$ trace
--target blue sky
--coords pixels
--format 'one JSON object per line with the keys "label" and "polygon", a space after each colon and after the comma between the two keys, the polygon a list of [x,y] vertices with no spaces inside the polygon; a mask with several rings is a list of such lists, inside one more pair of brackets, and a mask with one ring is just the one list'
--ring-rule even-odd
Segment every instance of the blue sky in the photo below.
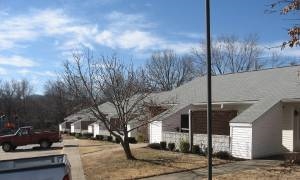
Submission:
{"label": "blue sky", "polygon": [[[192,48],[197,46],[205,34],[204,0],[85,0],[13,0],[0,0],[0,79],[17,79],[28,78],[33,85],[36,93],[42,93],[44,84],[47,80],[57,78],[56,74],[62,70],[62,63],[69,58],[74,50],[88,47],[92,49],[95,55],[108,55],[112,53],[116,53],[125,59],[131,59],[136,66],[142,65],[152,52],[159,49],[173,49],[180,54],[190,52]],[[213,37],[224,35],[236,35],[240,37],[255,33],[260,37],[259,42],[262,47],[267,47],[279,45],[288,38],[286,30],[293,22],[286,20],[288,17],[275,14],[265,14],[266,6],[276,0],[228,0],[224,1],[216,0],[211,0],[211,8],[212,33]],[[300,57],[299,48],[288,49],[281,53],[286,56],[295,57]]]}

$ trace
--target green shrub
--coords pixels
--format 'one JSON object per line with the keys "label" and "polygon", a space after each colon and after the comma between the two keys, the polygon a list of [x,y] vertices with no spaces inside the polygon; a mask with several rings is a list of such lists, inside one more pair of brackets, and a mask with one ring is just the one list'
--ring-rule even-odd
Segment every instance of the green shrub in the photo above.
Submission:
{"label": "green shrub", "polygon": [[70,133],[70,136],[75,136],[75,133]]}
{"label": "green shrub", "polygon": [[199,145],[193,145],[192,148],[192,153],[195,154],[200,154],[200,149]]}
{"label": "green shrub", "polygon": [[151,143],[147,145],[149,146],[148,147],[152,148],[153,149],[159,149],[160,151],[161,147],[160,143]]}
{"label": "green shrub", "polygon": [[88,138],[92,138],[93,136],[93,134],[91,133],[85,133],[84,136],[86,136]]}
{"label": "green shrub", "polygon": [[162,150],[165,150],[166,148],[166,142],[165,141],[161,141],[160,144]]}
{"label": "green shrub", "polygon": [[[207,156],[208,156],[208,147],[205,147],[204,151],[204,155]],[[211,148],[212,153],[213,155],[213,148]]]}
{"label": "green shrub", "polygon": [[115,143],[119,144],[120,143],[120,139],[119,138],[115,138]]}
{"label": "green shrub", "polygon": [[232,159],[232,157],[230,153],[226,151],[220,151],[218,152],[217,152],[213,154],[215,158],[216,157],[220,159],[224,159],[227,160]]}
{"label": "green shrub", "polygon": [[138,141],[134,138],[136,137],[128,137],[128,140],[130,144],[136,144],[137,142]]}
{"label": "green shrub", "polygon": [[168,143],[168,148],[170,151],[174,151],[175,147],[175,143]]}
{"label": "green shrub", "polygon": [[145,139],[144,140],[144,135],[139,133],[137,137],[137,141],[141,143],[143,143]]}
{"label": "green shrub", "polygon": [[111,136],[107,136],[106,140],[111,142],[113,139],[113,137]]}
{"label": "green shrub", "polygon": [[103,140],[104,138],[104,136],[102,135],[96,135],[96,139],[99,140]]}
{"label": "green shrub", "polygon": [[104,135],[99,135],[99,140],[104,140]]}
{"label": "green shrub", "polygon": [[179,145],[180,152],[184,153],[188,153],[189,151],[190,146],[189,142],[183,140],[181,141],[180,142],[180,147]]}
{"label": "green shrub", "polygon": [[75,138],[81,138],[82,134],[81,136],[81,133],[76,133],[75,136]]}

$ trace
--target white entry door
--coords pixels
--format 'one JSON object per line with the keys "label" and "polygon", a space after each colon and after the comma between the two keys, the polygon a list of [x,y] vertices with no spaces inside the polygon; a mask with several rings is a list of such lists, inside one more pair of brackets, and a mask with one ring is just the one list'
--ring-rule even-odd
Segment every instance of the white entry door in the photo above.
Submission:
{"label": "white entry door", "polygon": [[150,143],[160,143],[158,142],[162,141],[162,122],[160,121],[154,121],[150,123]]}
{"label": "white entry door", "polygon": [[75,129],[74,124],[71,124],[71,133],[75,133]]}

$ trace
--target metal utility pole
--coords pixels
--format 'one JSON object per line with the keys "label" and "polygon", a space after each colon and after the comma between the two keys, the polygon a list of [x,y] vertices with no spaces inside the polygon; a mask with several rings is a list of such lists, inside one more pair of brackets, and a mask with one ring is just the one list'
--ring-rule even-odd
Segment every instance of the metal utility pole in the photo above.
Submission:
{"label": "metal utility pole", "polygon": [[211,46],[210,27],[210,0],[206,0],[206,38],[207,48],[206,46],[207,54],[207,124],[208,144],[208,180],[211,180],[212,178],[212,108],[211,81]]}

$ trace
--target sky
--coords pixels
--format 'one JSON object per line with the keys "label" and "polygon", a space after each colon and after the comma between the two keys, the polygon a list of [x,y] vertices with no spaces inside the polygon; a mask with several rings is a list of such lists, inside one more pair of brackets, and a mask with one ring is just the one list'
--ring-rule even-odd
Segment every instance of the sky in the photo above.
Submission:
{"label": "sky", "polygon": [[[172,49],[179,54],[190,53],[191,49],[197,47],[200,41],[205,38],[205,19],[204,0],[81,0],[0,0],[0,79],[5,80],[14,79],[18,80],[26,77],[34,87],[35,93],[42,94],[44,86],[47,81],[56,79],[58,73],[62,71],[63,62],[71,59],[74,51],[88,48],[92,50],[95,56],[116,54],[126,61],[130,61],[137,66],[143,65],[154,50]],[[234,35],[242,38],[250,34],[257,34],[259,38],[259,45],[263,47],[271,47],[281,45],[288,37],[286,29],[291,26],[292,22],[288,20],[289,16],[283,16],[278,13],[269,14],[265,12],[269,4],[276,0],[211,0],[211,32],[213,38],[224,35]],[[286,48],[281,52],[285,57],[300,58],[300,48]]]}

